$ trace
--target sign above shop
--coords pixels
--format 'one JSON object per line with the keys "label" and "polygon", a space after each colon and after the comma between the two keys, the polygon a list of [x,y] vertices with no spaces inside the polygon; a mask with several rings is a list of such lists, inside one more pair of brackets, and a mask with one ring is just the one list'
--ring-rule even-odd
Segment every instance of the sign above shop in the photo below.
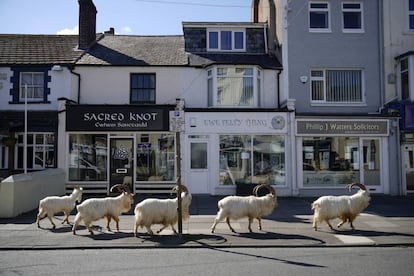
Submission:
{"label": "sign above shop", "polygon": [[169,113],[170,109],[166,108],[153,108],[129,105],[66,105],[66,130],[69,131],[169,131]]}
{"label": "sign above shop", "polygon": [[388,120],[337,120],[331,119],[333,120],[296,120],[296,135],[322,135],[326,136],[333,135],[366,135],[385,136],[389,136],[388,127]]}

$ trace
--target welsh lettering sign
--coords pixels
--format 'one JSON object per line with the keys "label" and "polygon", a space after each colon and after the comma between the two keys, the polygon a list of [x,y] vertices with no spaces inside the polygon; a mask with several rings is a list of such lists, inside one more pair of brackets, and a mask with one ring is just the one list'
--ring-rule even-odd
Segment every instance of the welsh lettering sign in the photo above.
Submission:
{"label": "welsh lettering sign", "polygon": [[297,135],[327,135],[325,136],[334,135],[363,135],[388,136],[388,120],[319,120],[296,120],[296,131]]}
{"label": "welsh lettering sign", "polygon": [[169,127],[169,109],[159,108],[153,108],[129,105],[66,105],[66,130],[69,131],[149,131],[168,131]]}

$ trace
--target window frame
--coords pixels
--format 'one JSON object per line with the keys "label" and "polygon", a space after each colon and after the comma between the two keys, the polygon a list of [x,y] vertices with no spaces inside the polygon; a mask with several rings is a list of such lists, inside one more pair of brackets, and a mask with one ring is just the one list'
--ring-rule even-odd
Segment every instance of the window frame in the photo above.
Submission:
{"label": "window frame", "polygon": [[[156,104],[156,73],[141,73],[137,72],[139,73],[131,73],[130,76],[130,104]],[[153,83],[153,87],[149,86],[150,87],[144,87],[146,86],[141,87],[137,86],[138,87],[133,87],[133,77],[140,77],[138,76],[149,77],[153,77],[154,79]],[[153,99],[148,99],[148,98],[141,101],[139,100],[134,101],[133,93],[135,90],[139,96],[139,92],[141,92],[144,90],[148,90],[151,94],[150,98],[153,97]]]}
{"label": "window frame", "polygon": [[[57,140],[56,133],[52,132],[28,132],[27,135],[28,139],[27,146],[28,155],[27,153],[27,169],[32,170],[43,170],[49,168],[55,168],[57,161],[57,153],[56,144]],[[24,156],[24,133],[16,133],[17,138],[17,142],[15,146],[15,169],[24,169],[24,161],[22,156],[22,160],[19,159],[19,147],[22,152]],[[48,153],[52,154],[52,161],[49,165],[47,162]],[[42,161],[42,164],[40,165],[36,163],[36,159]],[[37,156],[36,153],[41,153],[43,159]],[[40,136],[42,143],[37,140]],[[32,160],[28,160],[30,156]],[[52,149],[48,148],[52,146]],[[52,139],[52,141],[49,140]]]}
{"label": "window frame", "polygon": [[[347,33],[361,33],[365,32],[364,27],[364,20],[363,3],[359,2],[342,2],[341,4],[342,18],[342,32]],[[358,28],[346,28],[345,25],[345,14],[347,13],[359,13],[360,17],[360,27]],[[359,5],[359,8],[345,8],[344,5]]]}
{"label": "window frame", "polygon": [[[408,13],[407,18],[407,30],[410,32],[414,32],[414,0],[408,0],[407,3],[407,9]],[[412,22],[413,26],[411,28],[411,24]]]}
{"label": "window frame", "polygon": [[[360,106],[366,104],[365,93],[365,84],[364,86],[365,81],[364,70],[361,68],[312,68],[310,71],[310,84],[309,88],[310,92],[310,103],[313,105],[337,105]],[[328,95],[328,91],[327,87],[328,83],[327,74],[330,71],[351,71],[360,72],[360,88],[361,92],[360,93],[361,101],[327,101]],[[313,100],[313,93],[314,95],[313,86],[314,81],[322,82],[323,94],[323,100]],[[312,72],[322,71],[324,75],[320,76],[312,76]],[[342,92],[344,91],[339,91]]]}
{"label": "window frame", "polygon": [[[246,29],[244,28],[207,28],[207,43],[206,47],[208,52],[245,52],[246,50]],[[231,34],[231,45],[229,49],[227,49],[223,48],[222,37],[223,33],[227,33],[228,32],[232,33]],[[212,43],[211,39],[210,34],[214,34],[212,33],[217,33],[217,46],[216,48],[210,47],[211,41]],[[243,40],[242,45],[242,47],[237,47],[236,43],[237,41],[236,34],[240,34],[241,32]]]}
{"label": "window frame", "polygon": [[[28,75],[30,74],[31,79],[31,83],[27,85],[27,94],[31,95],[30,94],[30,89],[31,91],[32,97],[27,97],[27,102],[44,102],[45,98],[45,72],[41,71],[21,71],[19,74],[19,102],[25,102],[26,100],[26,92],[25,94],[26,85],[23,80],[24,79],[23,75]],[[35,97],[35,90],[36,90],[41,88],[42,92],[40,97]],[[42,80],[40,84],[35,83],[36,75],[40,76],[41,75]]]}
{"label": "window frame", "polygon": [[[208,68],[206,72],[207,76],[207,83],[208,103],[208,107],[225,108],[233,107],[242,108],[253,108],[261,106],[259,102],[263,87],[263,74],[262,69],[257,66],[244,66],[215,66]],[[240,105],[240,101],[238,105],[222,104],[218,104],[218,100],[219,86],[218,82],[219,76],[218,69],[225,69],[231,68],[234,69],[242,68],[245,69],[252,69],[253,72],[251,76],[252,80],[251,84],[253,85],[253,103],[250,105]],[[228,78],[235,78],[233,75]]]}
{"label": "window frame", "polygon": [[[331,32],[331,23],[330,14],[331,16],[330,8],[330,4],[329,2],[321,1],[310,1],[308,4],[308,24],[309,32],[314,32],[318,33],[320,32],[322,33]],[[312,20],[311,15],[313,13],[326,13],[326,15],[327,27],[324,28],[312,27],[311,20]],[[316,4],[322,4],[327,6],[324,8],[315,8],[311,6]]]}

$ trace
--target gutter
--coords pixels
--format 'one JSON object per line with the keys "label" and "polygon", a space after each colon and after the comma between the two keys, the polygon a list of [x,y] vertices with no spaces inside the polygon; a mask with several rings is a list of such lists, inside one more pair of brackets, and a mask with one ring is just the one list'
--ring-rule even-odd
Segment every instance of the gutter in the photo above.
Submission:
{"label": "gutter", "polygon": [[79,73],[72,71],[75,69],[71,68],[70,71],[70,73],[76,76],[77,76],[78,80],[77,91],[77,102],[79,105],[80,101],[80,94],[81,96],[80,89],[81,75]]}

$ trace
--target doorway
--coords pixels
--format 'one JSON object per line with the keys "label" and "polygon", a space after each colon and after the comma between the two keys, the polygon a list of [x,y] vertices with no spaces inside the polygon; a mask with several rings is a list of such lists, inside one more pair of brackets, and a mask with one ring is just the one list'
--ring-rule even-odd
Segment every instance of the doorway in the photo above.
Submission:
{"label": "doorway", "polygon": [[135,191],[133,185],[134,181],[133,176],[134,161],[133,146],[133,138],[120,138],[116,137],[110,139],[110,188],[116,184],[127,184],[130,188],[131,192]]}
{"label": "doorway", "polygon": [[361,165],[363,166],[362,171],[362,182],[367,188],[370,192],[381,193],[383,186],[381,182],[381,159],[380,152],[381,154],[380,143],[380,139],[362,139],[362,159],[363,161]]}
{"label": "doorway", "polygon": [[192,135],[189,138],[187,153],[188,154],[187,158],[188,162],[186,162],[187,166],[186,170],[188,173],[187,183],[182,183],[189,188],[190,192],[196,194],[205,194],[209,193],[209,171],[210,173],[209,166],[210,168],[209,159],[209,143],[205,136]]}
{"label": "doorway", "polygon": [[402,163],[403,169],[403,186],[406,187],[406,192],[409,193],[414,193],[414,144],[405,144],[402,146],[403,150],[403,165]]}

